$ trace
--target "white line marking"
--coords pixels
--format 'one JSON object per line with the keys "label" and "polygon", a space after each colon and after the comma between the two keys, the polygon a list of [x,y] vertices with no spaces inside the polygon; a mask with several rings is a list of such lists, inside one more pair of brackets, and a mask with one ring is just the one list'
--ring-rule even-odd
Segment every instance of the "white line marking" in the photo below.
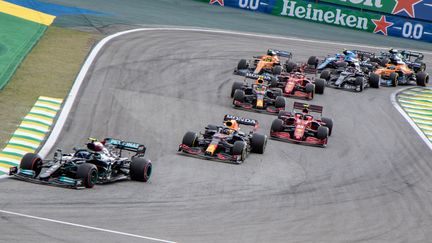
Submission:
{"label": "white line marking", "polygon": [[16,216],[28,218],[45,221],[55,223],[71,226],[83,228],[93,230],[105,232],[115,234],[138,238],[155,241],[159,242],[170,243],[175,243],[174,241],[170,241],[156,238],[133,234],[117,231],[111,230],[95,227],[83,225],[67,222],[56,220],[40,217],[34,216],[18,213],[12,212],[10,211],[0,210],[0,213],[2,213]]}
{"label": "white line marking", "polygon": [[391,101],[393,105],[399,112],[407,121],[413,128],[424,142],[425,142],[428,147],[432,150],[432,143],[409,116],[402,108],[398,103],[396,97],[396,96],[398,93],[410,88],[411,87],[407,87],[407,88],[400,89],[396,91],[391,94]]}

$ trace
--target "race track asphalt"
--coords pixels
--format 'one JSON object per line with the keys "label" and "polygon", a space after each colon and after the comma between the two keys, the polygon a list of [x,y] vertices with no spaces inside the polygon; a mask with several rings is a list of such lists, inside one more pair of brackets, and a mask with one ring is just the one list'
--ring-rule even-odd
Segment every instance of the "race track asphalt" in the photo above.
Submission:
{"label": "race track asphalt", "polygon": [[[149,149],[146,157],[154,161],[154,173],[149,183],[127,182],[98,186],[90,190],[72,190],[32,184],[9,179],[0,181],[2,205],[0,209],[107,229],[181,242],[428,242],[432,237],[432,176],[431,159],[432,153],[390,102],[390,94],[396,90],[392,88],[369,89],[362,93],[354,93],[326,88],[324,95],[316,97],[312,103],[324,105],[324,115],[334,119],[334,130],[327,148],[309,147],[269,140],[265,155],[252,154],[242,166],[197,159],[178,155],[176,151],[184,133],[189,130],[199,132],[206,124],[220,124],[224,115],[228,113],[258,119],[262,125],[261,132],[268,134],[273,116],[232,109],[229,94],[232,82],[242,79],[231,74],[239,59],[255,55],[269,47],[294,51],[294,60],[303,61],[313,54],[338,52],[341,47],[316,43],[311,47],[308,43],[228,34],[182,31],[147,31],[121,36],[108,43],[98,56],[89,72],[56,147],[68,148],[85,143],[87,137],[115,137],[145,143]],[[153,242],[136,238],[4,214],[0,214],[2,242]],[[293,99],[287,99],[287,109],[292,106]],[[431,66],[431,55],[426,55],[426,62]]]}

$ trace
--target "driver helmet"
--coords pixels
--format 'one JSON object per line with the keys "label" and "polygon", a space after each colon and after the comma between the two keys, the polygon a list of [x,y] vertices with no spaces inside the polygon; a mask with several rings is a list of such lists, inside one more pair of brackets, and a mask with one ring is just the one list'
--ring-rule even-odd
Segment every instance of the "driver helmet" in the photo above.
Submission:
{"label": "driver helmet", "polygon": [[348,50],[344,48],[343,51],[342,51],[344,55],[347,55],[348,54]]}
{"label": "driver helmet", "polygon": [[276,54],[273,50],[269,49],[267,51],[267,55],[271,56],[275,56]]}
{"label": "driver helmet", "polygon": [[393,54],[397,54],[399,51],[396,49],[391,48],[389,51],[389,53]]}
{"label": "driver helmet", "polygon": [[89,151],[84,150],[80,150],[76,152],[74,156],[75,157],[77,158],[88,159],[90,158],[91,154]]}
{"label": "driver helmet", "polygon": [[239,126],[236,120],[228,120],[224,122],[224,125],[227,129],[228,127],[231,131],[235,131],[239,130]]}
{"label": "driver helmet", "polygon": [[88,149],[93,151],[96,152],[101,152],[104,148],[103,144],[101,142],[95,141],[93,141],[89,143],[88,142],[87,147]]}
{"label": "driver helmet", "polygon": [[260,76],[261,77],[258,77],[257,81],[256,79],[256,84],[263,84],[264,82],[264,77]]}

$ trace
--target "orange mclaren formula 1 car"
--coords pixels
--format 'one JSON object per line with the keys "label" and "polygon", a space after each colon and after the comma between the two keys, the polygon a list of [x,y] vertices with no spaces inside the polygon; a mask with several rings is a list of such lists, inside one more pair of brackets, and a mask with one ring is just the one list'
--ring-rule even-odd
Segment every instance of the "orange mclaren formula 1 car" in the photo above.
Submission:
{"label": "orange mclaren formula 1 car", "polygon": [[[295,102],[294,107],[292,112],[286,111],[282,111],[278,114],[278,118],[274,120],[271,126],[271,130],[270,135],[272,139],[291,142],[325,147],[327,144],[328,138],[331,134],[333,126],[333,122],[332,119],[321,117],[323,108],[322,106],[310,105],[303,103]],[[314,115],[311,113],[317,113]]]}
{"label": "orange mclaren formula 1 car", "polygon": [[[206,159],[227,162],[231,162],[239,164],[244,162],[248,154],[252,152],[254,153],[263,154],[267,143],[267,136],[255,132],[259,126],[257,120],[230,115],[225,115],[223,126],[212,125],[208,125],[202,133],[188,132],[184,135],[182,142],[179,146],[179,151],[183,154]],[[253,126],[253,129],[247,133],[240,131],[239,124]]]}
{"label": "orange mclaren formula 1 car", "polygon": [[303,73],[297,72],[291,73],[282,73],[278,78],[279,82],[278,83],[279,87],[282,87],[283,92],[283,96],[288,97],[292,97],[306,99],[310,100],[314,98],[315,93],[318,94],[323,94],[326,83],[324,79],[317,79],[313,80],[309,78]]}
{"label": "orange mclaren formula 1 car", "polygon": [[263,113],[278,114],[279,111],[285,109],[285,100],[282,89],[273,87],[261,76],[256,80],[254,84],[250,84],[239,82],[234,82],[232,87],[231,96],[232,94],[234,108],[253,111]]}
{"label": "orange mclaren formula 1 car", "polygon": [[257,78],[261,75],[278,75],[282,72],[283,68],[280,61],[279,57],[284,57],[290,59],[293,57],[291,52],[276,50],[269,49],[266,55],[260,56],[255,56],[253,60],[241,59],[238,64],[236,69],[234,70],[234,74],[245,76],[253,78]]}
{"label": "orange mclaren formula 1 car", "polygon": [[429,76],[426,72],[422,71],[415,73],[408,65],[403,62],[399,62],[397,63],[389,63],[385,65],[385,67],[378,68],[374,72],[370,74],[369,79],[373,82],[379,82],[383,86],[391,86],[395,87],[398,85],[404,85],[414,83],[419,86],[426,86],[429,81]]}

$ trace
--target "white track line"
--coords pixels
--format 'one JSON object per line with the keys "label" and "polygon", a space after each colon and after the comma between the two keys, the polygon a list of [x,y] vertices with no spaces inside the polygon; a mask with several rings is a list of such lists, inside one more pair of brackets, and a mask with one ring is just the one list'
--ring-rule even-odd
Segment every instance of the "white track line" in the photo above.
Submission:
{"label": "white track line", "polygon": [[12,212],[10,211],[0,210],[0,213],[12,215],[22,217],[28,218],[45,221],[60,224],[77,227],[93,230],[105,232],[115,234],[126,236],[143,239],[167,243],[175,243],[174,241],[170,241],[156,238],[133,234],[117,231],[111,230],[95,227],[78,224],[67,222],[56,220],[40,217],[34,216],[18,213]]}
{"label": "white track line", "polygon": [[409,87],[401,89],[400,89],[396,91],[391,94],[391,101],[393,105],[399,112],[402,115],[418,134],[423,141],[425,142],[428,147],[432,150],[432,144],[431,142],[411,118],[403,109],[398,103],[396,98],[397,94],[405,90],[411,88]]}

